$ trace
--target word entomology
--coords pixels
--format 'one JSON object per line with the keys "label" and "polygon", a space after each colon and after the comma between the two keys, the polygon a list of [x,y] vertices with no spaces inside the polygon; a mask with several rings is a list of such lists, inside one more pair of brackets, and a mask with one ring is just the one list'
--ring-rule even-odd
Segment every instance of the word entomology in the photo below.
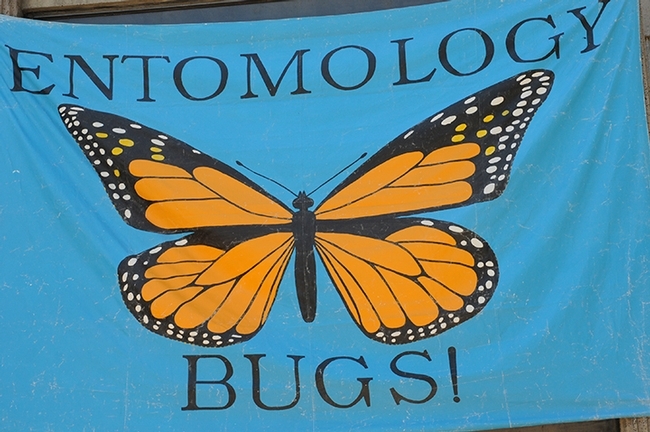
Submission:
{"label": "word entomology", "polygon": [[[127,64],[141,74],[142,90],[136,97],[137,102],[155,102],[151,90],[150,75],[167,72],[157,68],[169,68],[174,64],[172,72],[174,89],[184,98],[194,101],[205,101],[215,98],[224,92],[229,80],[229,67],[222,59],[210,56],[192,56],[176,61],[165,55],[152,55],[108,54],[102,55],[107,69],[98,73],[83,56],[75,54],[64,54],[65,62],[69,69],[67,90],[63,96],[75,99],[80,99],[76,85],[79,69],[108,100],[113,100],[115,87],[115,64]],[[482,29],[469,27],[456,30],[444,36],[439,42],[437,53],[439,64],[449,74],[460,77],[476,74],[489,66],[494,58],[496,50],[493,38]],[[558,32],[553,15],[542,17],[531,17],[514,24],[509,30],[505,38],[505,49],[510,59],[517,63],[531,63],[543,61],[553,56],[560,58],[561,38],[564,32]],[[344,45],[331,50],[323,56],[320,62],[320,75],[329,86],[342,91],[356,90],[366,85],[374,77],[378,62],[376,54],[368,48],[357,45]],[[310,49],[297,49],[292,55],[275,81],[257,52],[240,54],[245,60],[235,67],[243,70],[245,62],[246,92],[239,98],[247,99],[260,97],[254,88],[254,68],[259,76],[271,97],[276,95],[283,80],[292,68],[296,71],[295,88],[290,94],[295,95],[312,93],[305,84],[303,74],[305,63],[311,62]],[[42,68],[53,67],[56,60],[54,54],[33,49],[21,49],[6,45],[12,63],[13,75],[13,85],[10,91],[49,96],[61,83],[40,82]],[[403,38],[389,41],[397,47],[397,55],[390,62],[397,61],[398,76],[393,86],[429,82],[439,69],[436,65],[425,75],[415,78],[409,74],[407,58],[407,44],[415,38]],[[475,61],[477,65],[466,71],[467,65],[454,65],[453,51],[450,46],[455,40],[464,37],[471,37],[484,46],[483,58]],[[597,16],[591,21],[583,14],[584,6],[566,11],[576,18],[584,31],[585,46],[581,53],[589,52],[599,46],[594,39],[594,30],[603,12],[610,0],[599,0],[600,6]],[[540,42],[535,48],[547,46],[542,53],[532,54],[518,47],[518,36],[522,32],[533,32],[536,37],[555,32],[546,43]],[[349,77],[341,78],[343,72],[355,65],[360,66],[360,72],[358,82],[349,82]],[[198,91],[191,86],[197,81],[213,86],[206,91],[205,86]],[[338,57],[345,57],[345,62],[337,62]],[[101,79],[100,73],[108,77]]]}

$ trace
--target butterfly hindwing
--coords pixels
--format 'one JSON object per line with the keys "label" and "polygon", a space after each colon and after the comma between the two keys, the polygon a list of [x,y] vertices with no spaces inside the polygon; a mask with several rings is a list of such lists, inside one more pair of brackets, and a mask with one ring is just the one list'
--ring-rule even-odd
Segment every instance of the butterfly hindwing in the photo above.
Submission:
{"label": "butterfly hindwing", "polygon": [[118,268],[122,297],[128,309],[143,326],[153,332],[171,339],[206,347],[227,346],[250,339],[261,329],[266,320],[293,249],[293,239],[290,232],[269,232],[249,239],[224,242],[222,236],[212,236],[208,233],[193,234],[178,240],[166,242],[154,248],[124,259]]}
{"label": "butterfly hindwing", "polygon": [[149,231],[162,233],[185,232],[204,227],[255,225],[278,225],[290,223],[292,214],[288,207],[231,167],[170,136],[123,117],[76,106],[60,105],[59,112],[66,127],[98,174],[113,204],[125,222],[133,227]]}
{"label": "butterfly hindwing", "polygon": [[343,229],[339,227],[332,231],[316,233],[316,248],[333,282],[352,318],[367,337],[388,344],[403,344],[435,336],[475,316],[489,302],[498,281],[498,269],[495,254],[486,242],[472,231],[451,223],[427,219],[406,218],[400,219],[387,218],[383,220],[358,222]]}
{"label": "butterfly hindwing", "polygon": [[501,194],[507,185],[513,161],[527,127],[535,114],[548,95],[553,82],[553,72],[545,70],[531,70],[491,86],[452,105],[401,134],[371,157],[330,193],[314,212],[319,220],[339,220],[388,215],[406,215],[467,205],[496,198]]}

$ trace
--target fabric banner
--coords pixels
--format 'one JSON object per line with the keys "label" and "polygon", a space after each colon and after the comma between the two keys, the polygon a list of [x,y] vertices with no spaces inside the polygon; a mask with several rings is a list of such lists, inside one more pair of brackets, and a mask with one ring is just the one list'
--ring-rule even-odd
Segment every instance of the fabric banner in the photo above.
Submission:
{"label": "fabric banner", "polygon": [[650,249],[649,143],[642,87],[637,3],[633,0],[487,1],[449,0],[422,6],[349,15],[220,24],[152,26],[103,26],[58,24],[0,17],[0,257],[0,321],[5,334],[0,364],[0,418],[6,430],[465,430],[650,415],[648,360]]}

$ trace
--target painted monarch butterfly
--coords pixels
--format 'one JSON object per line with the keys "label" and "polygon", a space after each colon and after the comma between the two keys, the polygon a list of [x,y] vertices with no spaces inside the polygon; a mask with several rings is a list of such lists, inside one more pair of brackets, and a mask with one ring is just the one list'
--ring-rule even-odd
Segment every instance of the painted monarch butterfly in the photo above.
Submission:
{"label": "painted monarch butterfly", "polygon": [[401,134],[364,162],[323,200],[312,212],[313,199],[301,191],[293,203],[294,211],[236,170],[178,140],[123,117],[70,105],[61,105],[58,110],[66,127],[95,169],[115,207],[125,222],[138,229],[166,234],[191,232],[179,240],[167,241],[151,249],[124,259],[117,267],[122,296],[129,311],[150,331],[174,340],[210,347],[226,346],[253,338],[265,323],[291,256],[295,253],[295,278],[300,310],[305,322],[314,321],[316,309],[315,249],[354,322],[370,339],[389,344],[402,344],[435,336],[477,315],[490,299],[498,281],[497,259],[487,242],[471,231],[455,224],[419,217],[402,217],[429,211],[462,206],[497,198],[506,187],[514,156],[533,116],[547,97],[555,75],[549,70],[531,70],[503,81],[459,101]]}

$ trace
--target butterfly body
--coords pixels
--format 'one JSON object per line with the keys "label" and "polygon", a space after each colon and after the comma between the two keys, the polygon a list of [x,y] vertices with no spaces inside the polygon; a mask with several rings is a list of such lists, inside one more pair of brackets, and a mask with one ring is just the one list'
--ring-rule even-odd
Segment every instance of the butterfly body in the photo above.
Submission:
{"label": "butterfly body", "polygon": [[300,309],[304,322],[311,322],[315,319],[317,299],[316,284],[316,266],[314,254],[314,244],[316,232],[316,216],[310,209],[315,202],[302,190],[292,204],[298,211],[293,214],[292,221],[292,230],[295,240],[295,276],[296,290]]}
{"label": "butterfly body", "polygon": [[97,173],[118,213],[129,226],[156,233],[184,235],[124,259],[117,268],[121,294],[128,310],[147,329],[166,338],[206,347],[223,347],[250,339],[263,329],[292,256],[295,263],[295,282],[301,316],[306,323],[316,320],[316,255],[356,326],[370,339],[387,344],[404,344],[436,336],[476,316],[491,299],[500,277],[495,253],[482,237],[461,225],[420,216],[426,212],[459,207],[495,199],[506,189],[515,156],[530,122],[546,98],[554,80],[552,71],[531,69],[486,88],[455,103],[408,129],[376,152],[333,189],[312,211],[315,202],[303,191],[292,202],[294,210],[230,166],[162,132],[120,116],[69,105],[58,107],[64,124]]}

